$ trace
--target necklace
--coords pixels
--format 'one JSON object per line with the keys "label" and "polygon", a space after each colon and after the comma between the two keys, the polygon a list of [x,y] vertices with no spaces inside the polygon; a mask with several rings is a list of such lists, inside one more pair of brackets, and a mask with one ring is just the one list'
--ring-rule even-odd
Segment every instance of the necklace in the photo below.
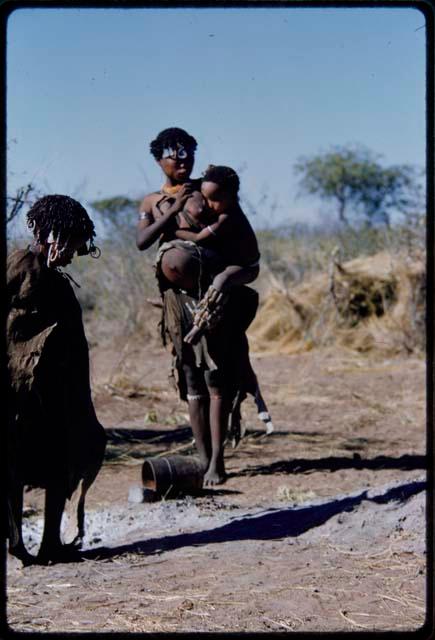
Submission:
{"label": "necklace", "polygon": [[166,194],[171,195],[175,194],[182,188],[183,184],[177,184],[173,186],[164,185],[161,187],[161,191]]}

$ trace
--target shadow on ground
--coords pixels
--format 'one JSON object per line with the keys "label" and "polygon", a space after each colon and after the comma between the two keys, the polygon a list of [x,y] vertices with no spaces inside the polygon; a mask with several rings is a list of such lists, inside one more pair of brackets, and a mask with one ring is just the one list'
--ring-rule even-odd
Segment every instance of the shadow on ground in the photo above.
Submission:
{"label": "shadow on ground", "polygon": [[346,469],[368,469],[372,470],[393,469],[408,470],[423,469],[427,469],[427,456],[406,454],[396,458],[388,456],[380,456],[364,459],[358,454],[354,454],[353,457],[348,457],[334,456],[318,459],[294,459],[277,461],[268,465],[259,465],[246,468],[236,473],[232,473],[232,477],[262,475],[268,475],[278,473],[304,473],[314,471],[336,471]]}
{"label": "shadow on ground", "polygon": [[114,444],[128,442],[145,442],[167,443],[165,442],[182,443],[192,439],[192,432],[190,426],[185,425],[181,425],[173,429],[139,429],[117,428],[109,428],[105,430],[108,442]]}
{"label": "shadow on ground", "polygon": [[83,558],[104,560],[127,553],[150,555],[157,554],[186,547],[199,546],[233,541],[282,539],[299,536],[314,527],[320,526],[332,517],[343,512],[351,511],[361,504],[364,500],[377,503],[387,503],[391,501],[403,501],[426,489],[426,482],[420,481],[414,481],[391,489],[377,495],[369,495],[368,490],[357,495],[333,500],[319,505],[311,505],[306,507],[282,508],[273,509],[254,515],[248,515],[234,520],[222,526],[198,532],[168,536],[157,539],[145,540],[130,544],[111,548],[101,547],[87,551],[82,553]]}

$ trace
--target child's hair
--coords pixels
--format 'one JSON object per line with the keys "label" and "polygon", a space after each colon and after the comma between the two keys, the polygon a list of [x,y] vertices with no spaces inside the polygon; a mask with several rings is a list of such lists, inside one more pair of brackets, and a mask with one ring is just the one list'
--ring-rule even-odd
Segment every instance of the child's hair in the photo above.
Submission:
{"label": "child's hair", "polygon": [[202,176],[202,182],[210,181],[231,192],[233,196],[237,196],[240,185],[240,181],[237,173],[232,168],[225,166],[221,166],[209,165]]}
{"label": "child's hair", "polygon": [[90,240],[91,250],[93,246],[92,240],[95,236],[94,225],[87,212],[80,203],[68,196],[55,194],[45,196],[35,202],[27,214],[27,222],[28,226],[33,232],[38,241],[42,243],[47,241],[51,231],[56,240],[58,240],[61,244],[66,242],[71,235],[82,236]]}
{"label": "child's hair", "polygon": [[194,152],[197,147],[197,142],[194,137],[189,134],[183,129],[174,127],[163,130],[157,136],[150,144],[150,151],[156,160],[160,160],[163,154],[164,149],[169,147],[174,148],[179,143],[183,145],[188,151]]}

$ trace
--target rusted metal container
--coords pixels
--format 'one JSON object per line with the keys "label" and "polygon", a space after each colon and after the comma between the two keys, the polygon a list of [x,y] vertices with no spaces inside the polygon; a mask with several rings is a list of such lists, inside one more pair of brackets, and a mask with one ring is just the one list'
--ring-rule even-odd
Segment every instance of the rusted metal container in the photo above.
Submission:
{"label": "rusted metal container", "polygon": [[201,489],[203,484],[203,473],[198,459],[190,456],[172,455],[174,456],[147,458],[142,467],[142,481],[145,488],[154,491],[161,497],[172,497],[180,493]]}

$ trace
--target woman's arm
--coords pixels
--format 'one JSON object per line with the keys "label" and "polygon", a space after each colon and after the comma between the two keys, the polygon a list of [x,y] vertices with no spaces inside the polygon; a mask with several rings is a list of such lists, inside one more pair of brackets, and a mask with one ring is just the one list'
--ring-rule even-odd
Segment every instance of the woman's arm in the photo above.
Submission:
{"label": "woman's arm", "polygon": [[159,237],[180,210],[187,199],[190,195],[191,191],[191,187],[187,185],[183,185],[182,189],[176,195],[174,202],[167,211],[157,218],[155,218],[152,209],[152,200],[151,196],[146,196],[141,205],[139,212],[139,219],[136,229],[136,243],[139,250],[144,250],[150,247]]}

